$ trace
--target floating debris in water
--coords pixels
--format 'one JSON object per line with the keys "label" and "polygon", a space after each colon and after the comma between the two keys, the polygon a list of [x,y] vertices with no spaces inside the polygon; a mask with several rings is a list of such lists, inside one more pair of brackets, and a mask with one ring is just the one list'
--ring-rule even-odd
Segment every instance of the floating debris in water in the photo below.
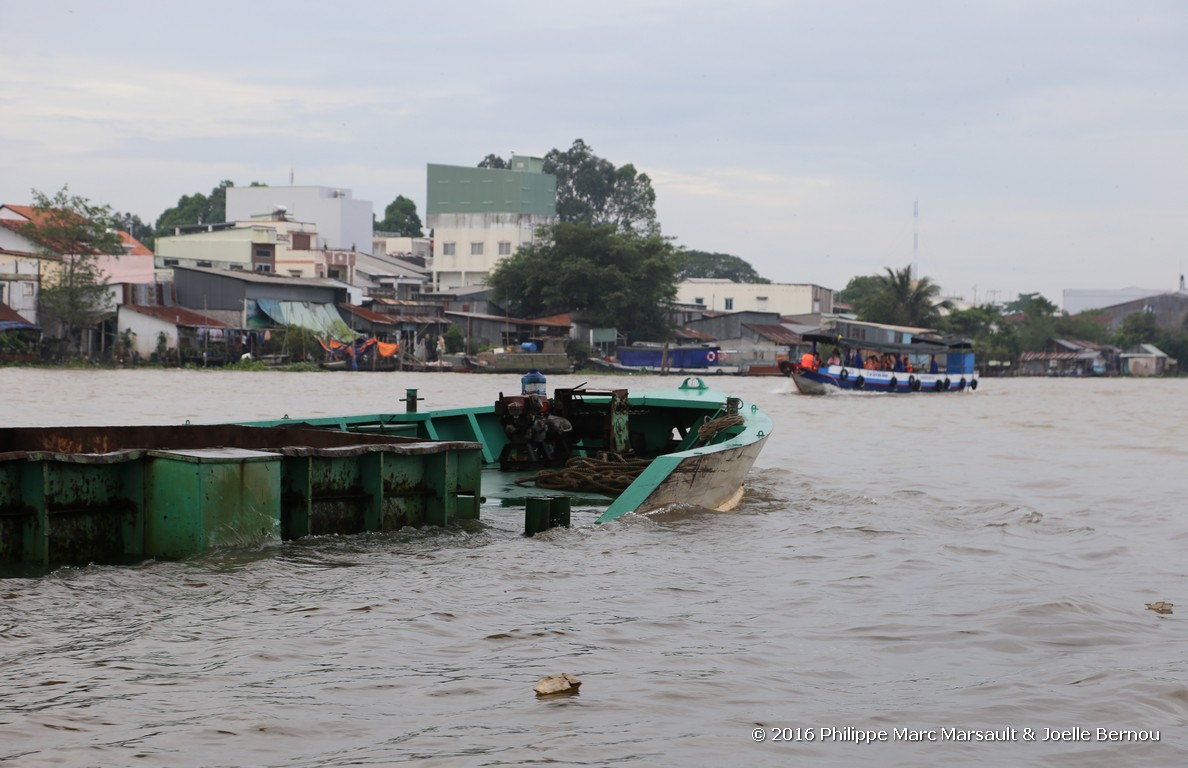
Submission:
{"label": "floating debris in water", "polygon": [[1173,603],[1162,601],[1157,602],[1149,603],[1145,604],[1147,608],[1161,614],[1172,614]]}
{"label": "floating debris in water", "polygon": [[575,693],[581,684],[581,680],[568,672],[540,679],[534,687],[536,694],[540,696]]}

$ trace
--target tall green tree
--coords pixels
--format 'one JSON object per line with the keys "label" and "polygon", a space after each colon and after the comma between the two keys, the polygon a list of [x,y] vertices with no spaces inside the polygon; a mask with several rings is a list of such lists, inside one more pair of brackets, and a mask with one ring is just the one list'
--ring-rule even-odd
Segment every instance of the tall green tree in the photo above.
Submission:
{"label": "tall green tree", "polygon": [[405,237],[424,237],[423,226],[414,201],[399,194],[393,202],[386,206],[384,219],[375,223],[374,231],[390,232]]}
{"label": "tall green tree", "polygon": [[107,279],[99,262],[102,255],[120,256],[123,252],[122,241],[117,232],[120,226],[109,207],[95,204],[82,197],[70,194],[65,186],[52,197],[33,189],[34,213],[30,221],[20,226],[20,233],[37,245],[39,253],[56,263],[54,268],[43,271],[38,296],[38,317],[43,329],[56,328],[59,338],[69,349],[82,352],[82,332],[91,328],[111,309],[107,288]]}
{"label": "tall green tree", "polygon": [[553,149],[545,155],[543,171],[557,177],[557,212],[559,220],[566,223],[585,223],[595,227],[610,224],[620,231],[651,235],[659,235],[660,229],[655,210],[656,197],[649,177],[629,163],[617,168],[608,160],[597,156],[583,140],[577,138],[568,150]]}
{"label": "tall green tree", "polygon": [[952,303],[947,301],[936,302],[941,288],[928,277],[913,278],[911,265],[899,270],[888,267],[883,274],[873,276],[873,281],[867,285],[868,290],[853,307],[863,321],[919,327],[936,327],[940,323],[942,309],[952,309]]}
{"label": "tall green tree", "polygon": [[1155,344],[1159,338],[1160,331],[1154,314],[1147,312],[1137,312],[1124,318],[1122,325],[1116,337],[1116,344],[1124,350],[1128,350],[1140,344]]}
{"label": "tall green tree", "polygon": [[497,155],[492,153],[487,155],[483,160],[478,163],[477,167],[481,168],[502,169],[510,169],[510,162],[503,159]]}
{"label": "tall green tree", "polygon": [[516,254],[499,262],[486,279],[496,300],[504,302],[514,316],[532,317],[568,311],[580,311],[596,326],[617,328],[631,340],[666,341],[672,327],[672,314],[676,296],[674,247],[661,236],[619,231],[612,225],[593,226],[583,223],[559,223],[538,232],[538,241],[520,248]]}
{"label": "tall green tree", "polygon": [[1018,328],[1020,351],[1043,351],[1048,340],[1056,336],[1055,316],[1057,311],[1056,305],[1038,293],[1025,293],[1019,295],[1015,300],[1007,303],[1004,310],[1009,314],[1021,315],[1022,319]]}
{"label": "tall green tree", "polygon": [[[164,211],[156,221],[156,237],[172,235],[172,228],[201,224],[221,223],[226,221],[226,189],[236,185],[230,180],[223,180],[207,195],[196,193],[192,195],[183,195],[178,201],[177,205]],[[254,187],[268,186],[262,183],[253,181],[249,186]]]}
{"label": "tall green tree", "polygon": [[1007,321],[999,308],[991,304],[985,304],[962,310],[955,310],[945,317],[941,324],[941,331],[973,340],[978,357],[984,360],[1007,361],[1014,361],[1019,353],[1019,342],[1016,324]]}
{"label": "tall green tree", "polygon": [[693,278],[712,278],[727,279],[740,283],[767,284],[771,281],[759,275],[751,265],[740,257],[726,254],[680,249],[675,255],[678,282]]}
{"label": "tall green tree", "polygon": [[142,221],[136,214],[116,212],[113,216],[119,227],[151,250],[155,243],[155,231],[152,226]]}

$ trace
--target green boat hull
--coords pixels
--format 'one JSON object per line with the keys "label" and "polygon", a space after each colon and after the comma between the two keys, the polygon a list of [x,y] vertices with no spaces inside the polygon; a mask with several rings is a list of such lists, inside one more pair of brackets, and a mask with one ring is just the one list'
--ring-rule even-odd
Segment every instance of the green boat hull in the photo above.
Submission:
{"label": "green boat hull", "polygon": [[[646,469],[624,490],[613,495],[562,491],[538,491],[496,476],[498,461],[511,441],[496,404],[418,412],[252,422],[264,426],[290,425],[403,435],[425,440],[471,441],[480,444],[484,465],[483,496],[504,504],[520,504],[535,495],[563,493],[574,497],[577,504],[606,507],[596,520],[602,524],[631,513],[644,513],[676,503],[725,511],[741,502],[744,480],[772,431],[772,421],[761,409],[705,385],[700,378],[689,377],[677,388],[625,394],[628,416],[623,441],[651,459]],[[702,427],[729,415],[735,423],[703,439],[700,435]],[[584,398],[588,404],[612,407],[613,391],[596,391]],[[585,445],[579,441],[574,452],[588,456],[606,449],[605,441]]]}

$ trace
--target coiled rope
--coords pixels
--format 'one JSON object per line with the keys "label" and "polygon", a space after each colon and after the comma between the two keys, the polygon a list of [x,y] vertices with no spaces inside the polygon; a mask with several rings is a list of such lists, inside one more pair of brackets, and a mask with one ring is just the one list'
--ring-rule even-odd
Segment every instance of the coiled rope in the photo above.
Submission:
{"label": "coiled rope", "polygon": [[542,470],[535,475],[515,479],[517,485],[534,484],[538,487],[551,490],[586,491],[617,495],[626,489],[651,462],[646,459],[630,459],[615,453],[600,452],[596,457],[579,456],[569,459],[564,468]]}
{"label": "coiled rope", "polygon": [[[618,495],[631,485],[651,462],[647,459],[628,458],[613,452],[600,452],[595,456],[578,456],[570,458],[563,468],[542,470],[534,475],[515,479],[517,485],[534,484],[538,489],[595,492],[611,495]],[[700,444],[708,444],[718,432],[745,423],[745,419],[737,413],[727,413],[713,419],[709,419],[697,430]]]}
{"label": "coiled rope", "polygon": [[745,422],[744,418],[737,413],[728,413],[708,421],[699,428],[698,435],[701,440],[708,443],[718,432],[731,427],[744,424]]}

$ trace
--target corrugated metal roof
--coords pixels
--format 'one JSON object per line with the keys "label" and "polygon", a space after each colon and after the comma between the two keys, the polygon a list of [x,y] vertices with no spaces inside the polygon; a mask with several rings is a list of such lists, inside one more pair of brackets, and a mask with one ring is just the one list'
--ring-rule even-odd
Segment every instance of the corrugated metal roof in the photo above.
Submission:
{"label": "corrugated metal roof", "polygon": [[560,323],[537,320],[525,319],[494,315],[474,313],[470,313],[449,311],[445,315],[495,322],[506,323],[510,325],[525,326],[535,326],[568,327],[569,323]]}
{"label": "corrugated metal roof", "polygon": [[349,313],[369,322],[376,324],[395,325],[399,324],[399,317],[375,312],[367,309],[346,303],[338,303],[339,310]]}
{"label": "corrugated metal roof", "polygon": [[794,332],[782,325],[774,324],[758,324],[742,323],[743,327],[751,330],[760,336],[773,342],[773,343],[791,345],[800,343],[801,339],[800,335]]}
{"label": "corrugated metal roof", "polygon": [[213,327],[224,328],[231,327],[227,323],[191,310],[178,307],[152,306],[143,306],[124,304],[123,308],[181,326],[190,327]]}
{"label": "corrugated metal roof", "polygon": [[244,282],[273,284],[305,285],[336,288],[343,288],[344,284],[335,280],[324,278],[302,278],[283,275],[276,273],[259,273],[252,271],[229,270],[182,265],[172,266],[172,270],[182,270],[214,275]]}

